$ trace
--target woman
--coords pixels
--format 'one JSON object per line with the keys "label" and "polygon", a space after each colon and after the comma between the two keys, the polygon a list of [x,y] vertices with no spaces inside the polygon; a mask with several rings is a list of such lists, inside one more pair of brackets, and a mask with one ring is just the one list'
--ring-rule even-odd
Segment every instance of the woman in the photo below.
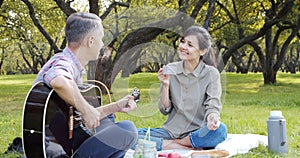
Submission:
{"label": "woman", "polygon": [[[207,30],[201,27],[195,26],[191,26],[184,34],[180,42],[178,50],[181,61],[168,64],[168,65],[158,71],[158,78],[161,82],[160,97],[158,104],[161,113],[168,116],[161,128],[154,128],[150,129],[151,136],[151,140],[157,142],[157,150],[176,149],[202,149],[213,148],[218,144],[225,140],[227,136],[227,130],[226,125],[220,122],[220,113],[222,106],[220,101],[221,91],[220,75],[216,68],[216,65],[211,42],[211,38]],[[147,131],[146,127],[138,129],[139,137],[143,138]]]}

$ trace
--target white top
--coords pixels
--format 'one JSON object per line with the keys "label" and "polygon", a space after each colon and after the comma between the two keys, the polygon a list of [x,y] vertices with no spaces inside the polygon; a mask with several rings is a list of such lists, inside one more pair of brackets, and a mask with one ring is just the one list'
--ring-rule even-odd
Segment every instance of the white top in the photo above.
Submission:
{"label": "white top", "polygon": [[271,111],[270,114],[270,116],[282,117],[282,112],[280,111]]}

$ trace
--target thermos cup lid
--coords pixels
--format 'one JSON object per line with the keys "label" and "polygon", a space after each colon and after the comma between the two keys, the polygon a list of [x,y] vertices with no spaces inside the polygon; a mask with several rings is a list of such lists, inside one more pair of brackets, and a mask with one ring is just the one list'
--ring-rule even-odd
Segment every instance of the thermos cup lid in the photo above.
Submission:
{"label": "thermos cup lid", "polygon": [[278,116],[276,117],[282,117],[282,112],[280,111],[270,111],[270,116],[276,116],[274,117]]}

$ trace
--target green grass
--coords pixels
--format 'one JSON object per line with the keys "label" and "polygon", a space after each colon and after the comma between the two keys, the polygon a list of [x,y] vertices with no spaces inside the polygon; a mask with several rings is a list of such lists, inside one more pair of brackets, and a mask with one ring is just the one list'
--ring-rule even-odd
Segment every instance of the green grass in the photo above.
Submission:
{"label": "green grass", "polygon": [[[262,74],[247,74],[249,75],[230,73],[224,73],[222,77],[224,91],[222,99],[223,105],[223,109],[221,119],[227,125],[229,133],[251,133],[267,135],[267,119],[271,110],[281,110],[287,122],[288,144],[289,152],[285,157],[300,157],[300,99],[300,74],[292,74],[279,73],[277,77],[277,85],[263,85],[263,78]],[[34,79],[35,75],[13,75],[11,76],[0,76],[0,130],[1,134],[0,151],[0,157],[16,157],[17,155],[11,154],[7,155],[1,154],[6,151],[9,143],[17,136],[22,136],[22,117],[23,103]],[[118,99],[129,93],[131,88],[138,87],[141,91],[141,100],[137,109],[128,115],[117,113],[117,120],[121,120],[126,119],[131,120],[135,123],[137,127],[160,127],[166,116],[162,116],[157,109],[157,99],[159,95],[159,86],[157,77],[155,73],[144,73],[140,74],[131,75],[130,79],[122,79],[118,78],[114,83],[111,91],[114,100]],[[278,155],[270,153],[267,148],[263,146],[259,147],[250,151],[249,153],[235,156],[236,157],[279,157]]]}
{"label": "green grass", "polygon": [[2,76],[0,75],[0,129],[1,137],[0,135],[1,140],[0,145],[0,157],[16,157],[19,155],[10,154],[6,155],[1,154],[6,151],[9,143],[11,143],[14,138],[18,136],[22,137],[22,116],[23,104],[26,97],[27,93],[31,86],[36,75],[20,75]]}

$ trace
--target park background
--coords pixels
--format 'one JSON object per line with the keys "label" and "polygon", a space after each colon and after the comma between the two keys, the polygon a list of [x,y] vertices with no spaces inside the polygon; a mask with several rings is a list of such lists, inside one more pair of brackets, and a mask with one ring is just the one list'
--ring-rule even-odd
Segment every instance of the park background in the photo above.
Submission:
{"label": "park background", "polygon": [[[1,133],[0,153],[4,152],[14,137],[22,135],[22,115],[23,103],[36,74],[42,66],[54,54],[66,46],[63,28],[67,17],[72,13],[82,11],[95,13],[102,19],[105,31],[104,44],[110,47],[101,51],[101,57],[98,61],[90,62],[88,66],[86,79],[96,79],[107,85],[116,100],[119,93],[125,93],[133,86],[139,87],[143,93],[140,107],[156,107],[155,97],[150,97],[158,94],[156,73],[159,68],[168,63],[178,60],[176,48],[183,30],[192,25],[200,25],[209,30],[211,34],[219,63],[218,68],[221,73],[223,92],[222,100],[224,107],[222,114],[222,120],[227,124],[230,133],[252,133],[266,135],[266,121],[271,110],[281,110],[287,121],[289,152],[288,157],[299,157],[300,139],[299,117],[300,113],[299,91],[300,85],[299,73],[300,33],[300,0],[286,0],[282,1],[268,0],[264,1],[250,0],[246,1],[236,0],[168,0],[126,0],[122,1],[104,0],[91,0],[87,1],[71,0],[0,0],[0,29],[1,33],[0,48],[0,100],[1,116],[0,129]],[[129,116],[119,115],[118,119],[129,119],[134,121],[138,127],[160,126],[165,118],[155,111],[149,115],[137,116],[138,111]],[[276,157],[263,146],[246,155],[250,157],[261,156]],[[8,155],[0,154],[0,158]],[[120,90],[115,91],[114,86]]]}

